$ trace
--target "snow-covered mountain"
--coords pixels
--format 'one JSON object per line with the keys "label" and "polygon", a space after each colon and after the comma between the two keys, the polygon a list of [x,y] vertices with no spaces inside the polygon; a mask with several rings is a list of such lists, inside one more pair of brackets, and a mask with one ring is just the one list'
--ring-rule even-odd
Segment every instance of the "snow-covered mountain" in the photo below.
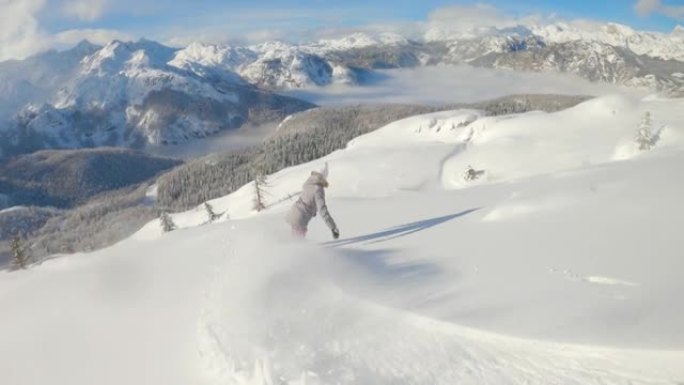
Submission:
{"label": "snow-covered mountain", "polygon": [[[220,219],[211,218],[205,206],[170,216],[179,229],[164,234],[159,219],[149,223],[134,236],[104,250],[54,258],[24,271],[0,272],[0,369],[4,382],[19,385],[44,384],[285,384],[534,384],[679,384],[684,377],[684,322],[681,241],[684,183],[678,176],[684,159],[684,114],[680,100],[650,98],[642,100],[613,96],[590,100],[566,110],[490,116],[476,109],[462,109],[409,117],[352,140],[346,148],[312,162],[285,169],[268,176],[267,209],[257,212],[253,209],[254,187],[251,183],[229,195],[209,202]],[[330,167],[327,204],[343,235],[335,242],[319,218],[310,223],[307,242],[294,241],[283,219],[303,181],[326,161]],[[640,150],[634,137],[644,125],[659,138],[650,150]],[[481,172],[468,180],[468,165]]]}
{"label": "snow-covered mountain", "polygon": [[[669,34],[636,31],[626,26],[615,24],[567,23],[544,24],[502,28],[482,27],[472,30],[451,31],[437,28],[430,29],[420,38],[409,39],[396,34],[356,33],[346,37],[296,45],[275,42],[249,47],[223,47],[194,44],[179,53],[173,64],[187,69],[198,63],[210,63],[238,73],[250,82],[271,88],[284,88],[328,85],[336,83],[362,83],[364,71],[391,68],[400,68],[444,64],[466,64],[533,71],[552,71],[575,74],[593,81],[600,81],[657,91],[672,95],[681,95],[684,91],[681,75],[684,71],[684,34],[678,28]],[[492,55],[496,55],[498,60],[492,60]]]}
{"label": "snow-covered mountain", "polygon": [[311,106],[307,103],[256,88],[231,71],[199,63],[187,68],[170,65],[178,50],[150,41],[142,40],[137,42],[113,41],[103,47],[83,43],[66,52],[49,52],[18,62],[0,63],[0,88],[9,91],[3,96],[0,120],[5,122],[0,130],[0,156],[30,151],[46,147],[57,148],[68,148],[103,145],[133,147],[177,143],[213,134],[221,130],[239,127],[248,120],[275,120]]}
{"label": "snow-covered mountain", "polygon": [[456,26],[452,29],[443,27],[435,27],[428,30],[423,37],[424,41],[431,42],[443,42],[464,41],[495,36],[523,38],[534,36],[548,44],[563,43],[576,41],[595,42],[628,49],[639,55],[645,55],[666,60],[670,59],[684,61],[684,27],[678,25],[669,33],[638,31],[628,26],[615,23],[602,23],[586,21],[576,21],[572,22],[557,22],[553,23],[521,25],[499,28],[486,26],[463,30]]}
{"label": "snow-covered mountain", "polygon": [[601,24],[588,22],[578,23],[556,23],[548,25],[530,27],[531,32],[550,43],[564,43],[574,41],[585,41],[598,42],[617,47],[628,49],[638,55],[644,55],[660,59],[684,61],[684,27],[676,26],[670,34],[665,33],[641,31],[637,31],[630,27],[614,23]]}
{"label": "snow-covered mountain", "polygon": [[524,49],[501,52],[492,52],[475,59],[469,62],[474,65],[487,67],[540,72],[551,71],[575,74],[594,82],[602,82],[659,91],[665,94],[675,96],[684,96],[684,63],[672,60],[663,60],[636,54],[628,49],[595,41],[578,40],[537,47],[533,49]]}
{"label": "snow-covered mountain", "polygon": [[334,43],[317,45],[315,49],[291,45],[280,42],[270,42],[251,47],[225,47],[195,43],[178,52],[175,57],[169,64],[176,67],[196,71],[198,66],[201,74],[207,66],[237,73],[250,83],[267,88],[297,88],[314,85],[323,86],[335,83],[353,83],[355,79],[353,71],[345,66],[333,63],[320,54],[338,46]]}
{"label": "snow-covered mountain", "polygon": [[310,106],[306,103],[264,91],[338,84],[363,85],[373,72],[382,69],[458,64],[528,71],[549,71],[575,74],[595,82],[605,82],[659,92],[672,96],[684,96],[684,33],[680,27],[668,34],[637,31],[618,24],[557,23],[541,25],[521,25],[504,28],[482,27],[472,30],[429,29],[423,36],[410,38],[390,33],[357,33],[337,39],[326,39],[304,44],[273,42],[243,47],[195,43],[179,50],[150,41],[127,42],[113,41],[103,47],[84,42],[65,52],[48,52],[24,60],[0,63],[0,123],[0,156],[48,147],[73,147],[107,145],[135,147],[182,142],[239,126],[248,120],[276,119]]}

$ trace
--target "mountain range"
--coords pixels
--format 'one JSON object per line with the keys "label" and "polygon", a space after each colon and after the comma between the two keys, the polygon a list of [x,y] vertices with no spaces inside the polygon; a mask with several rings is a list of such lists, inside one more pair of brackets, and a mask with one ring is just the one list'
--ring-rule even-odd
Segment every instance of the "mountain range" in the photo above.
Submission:
{"label": "mountain range", "polygon": [[336,83],[351,84],[363,84],[366,76],[374,70],[436,65],[467,64],[475,66],[540,72],[549,71],[574,74],[593,81],[636,87],[673,96],[684,96],[684,28],[678,27],[669,34],[636,31],[624,25],[610,24],[605,25],[556,23],[551,25],[498,28],[493,27],[462,31],[429,30],[418,39],[412,39],[393,33],[357,33],[338,39],[321,40],[314,43],[296,44],[272,42],[246,47],[192,44],[178,52],[170,64],[185,69],[202,68],[217,68],[235,73],[250,83],[272,89],[323,86]]}
{"label": "mountain range", "polygon": [[141,148],[150,145],[173,144],[207,136],[226,129],[238,128],[248,121],[256,122],[279,120],[290,114],[312,107],[312,104],[257,88],[233,73],[215,68],[190,71],[168,64],[177,55],[177,50],[151,41],[142,40],[137,42],[113,41],[102,47],[82,42],[72,49],[61,52],[51,51],[24,60],[0,63],[0,123],[0,157],[34,151],[46,148],[74,148],[108,146]]}
{"label": "mountain range", "polygon": [[85,41],[66,51],[49,51],[23,60],[0,63],[0,158],[47,148],[71,148],[105,146],[142,148],[148,146],[180,143],[238,127],[247,122],[277,121],[292,113],[314,107],[310,103],[277,94],[278,90],[337,84],[365,85],[377,70],[439,65],[464,64],[481,67],[525,71],[570,73],[594,81],[634,87],[671,96],[684,96],[684,28],[678,27],[669,34],[637,31],[619,24],[556,23],[502,28],[491,27],[463,30],[430,29],[423,36],[410,38],[394,33],[356,33],[340,38],[300,44],[271,42],[250,46],[213,45],[195,43],[183,48],[173,48],[148,40],[133,42],[113,41],[101,47]]}

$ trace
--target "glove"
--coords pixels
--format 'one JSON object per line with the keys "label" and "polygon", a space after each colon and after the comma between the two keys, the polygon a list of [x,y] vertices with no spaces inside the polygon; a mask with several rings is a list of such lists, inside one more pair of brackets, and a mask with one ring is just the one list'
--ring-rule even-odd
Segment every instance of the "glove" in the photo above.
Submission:
{"label": "glove", "polygon": [[335,240],[337,240],[339,237],[339,230],[337,229],[333,229],[332,231],[332,235]]}

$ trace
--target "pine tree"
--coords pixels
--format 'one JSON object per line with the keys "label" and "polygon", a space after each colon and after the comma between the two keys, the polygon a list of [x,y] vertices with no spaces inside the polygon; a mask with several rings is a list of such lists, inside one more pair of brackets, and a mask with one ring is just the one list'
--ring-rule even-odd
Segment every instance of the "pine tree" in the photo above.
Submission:
{"label": "pine tree", "polygon": [[660,132],[653,129],[652,121],[650,112],[646,112],[643,117],[639,126],[635,140],[639,146],[639,150],[645,151],[650,149],[655,146],[655,145],[659,139]]}
{"label": "pine tree", "polygon": [[25,269],[29,266],[30,255],[26,251],[21,238],[18,236],[14,236],[11,242],[10,246],[12,254],[12,261],[14,269]]}
{"label": "pine tree", "polygon": [[211,223],[220,218],[223,214],[224,213],[219,214],[216,214],[213,209],[213,206],[206,202],[205,201],[204,206],[204,207],[208,217],[208,223]]}
{"label": "pine tree", "polygon": [[167,212],[163,211],[160,216],[160,221],[162,228],[164,232],[169,232],[173,231],[177,228],[171,217]]}
{"label": "pine tree", "polygon": [[265,203],[264,197],[265,193],[265,189],[267,186],[267,182],[266,177],[262,174],[257,174],[253,182],[254,184],[254,191],[253,208],[257,211],[261,211],[266,208]]}

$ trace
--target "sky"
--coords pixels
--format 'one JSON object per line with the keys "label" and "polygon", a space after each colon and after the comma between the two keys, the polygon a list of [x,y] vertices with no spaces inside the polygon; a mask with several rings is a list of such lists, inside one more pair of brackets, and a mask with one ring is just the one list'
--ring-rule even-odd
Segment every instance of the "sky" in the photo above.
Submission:
{"label": "sky", "polygon": [[684,24],[684,0],[565,0],[553,1],[531,0],[489,0],[483,1],[457,0],[348,0],[342,1],[320,0],[36,0],[0,0],[0,60],[23,57],[50,48],[59,48],[72,45],[83,39],[102,44],[114,39],[131,40],[145,38],[176,46],[186,45],[193,41],[212,43],[256,43],[273,39],[292,41],[313,40],[318,37],[334,36],[358,30],[418,32],[435,22],[458,23],[465,21],[477,24],[495,24],[507,20],[560,21],[585,20],[618,22],[642,30],[669,32],[678,24]]}

